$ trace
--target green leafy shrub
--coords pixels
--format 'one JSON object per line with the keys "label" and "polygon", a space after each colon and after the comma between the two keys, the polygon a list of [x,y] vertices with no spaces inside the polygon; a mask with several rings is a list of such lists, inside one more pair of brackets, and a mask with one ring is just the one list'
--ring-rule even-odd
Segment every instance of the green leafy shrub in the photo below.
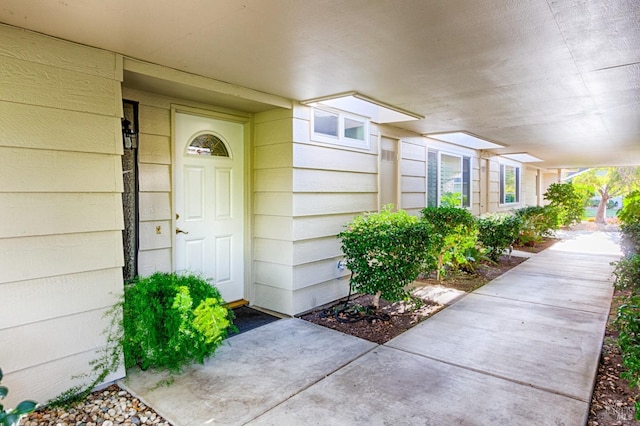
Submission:
{"label": "green leafy shrub", "polygon": [[619,210],[617,216],[621,222],[621,226],[620,227],[624,237],[624,247],[628,249],[628,253],[640,253],[640,191],[633,191],[625,197],[623,208]]}
{"label": "green leafy shrub", "polygon": [[194,275],[184,275],[161,273],[156,273],[146,278],[139,278],[130,285],[125,287],[123,307],[123,348],[126,368],[138,365],[143,369],[152,368],[167,368],[172,371],[177,371],[184,365],[193,361],[204,362],[205,358],[213,354],[233,327],[232,322],[233,312],[226,308],[218,290],[202,278]]}
{"label": "green leafy shrub", "polygon": [[534,245],[539,242],[544,238],[553,235],[553,231],[558,228],[558,212],[556,207],[548,205],[546,206],[530,206],[518,209],[514,211],[515,215],[523,221],[518,239],[518,243],[522,245]]}
{"label": "green leafy shrub", "polygon": [[640,293],[640,254],[636,254],[621,259],[618,262],[612,263],[615,267],[613,272],[614,278],[614,286],[619,290],[630,290],[634,293]]}
{"label": "green leafy shrub", "polygon": [[623,223],[620,227],[623,234],[623,248],[625,248],[625,253],[631,254],[636,253],[640,253],[640,222],[636,222],[634,223]]}
{"label": "green leafy shrub", "polygon": [[584,214],[584,209],[591,192],[584,187],[575,185],[570,182],[561,184],[555,183],[550,185],[544,195],[545,199],[550,201],[549,205],[556,208],[557,218],[557,225],[562,226],[569,226],[574,223],[580,222]]}
{"label": "green leafy shrub", "polygon": [[470,258],[466,255],[470,248],[475,248],[477,241],[477,231],[475,218],[467,210],[454,207],[444,207],[428,207],[421,210],[421,220],[429,225],[433,230],[432,242],[430,250],[428,250],[425,265],[430,269],[435,268],[438,280],[440,280],[447,267],[453,268],[470,263]]}
{"label": "green leafy shrub", "polygon": [[[618,344],[620,347],[622,355],[622,362],[626,369],[621,375],[621,378],[625,379],[631,387],[640,387],[640,295],[631,295],[618,309],[617,316],[615,323],[618,330]],[[640,403],[635,400],[636,420],[640,420]]]}
{"label": "green leafy shrub", "polygon": [[623,207],[617,212],[617,216],[621,223],[640,223],[640,191],[633,191],[624,198]]}
{"label": "green leafy shrub", "polygon": [[[19,425],[21,417],[35,410],[37,406],[36,402],[29,400],[21,401],[15,408],[5,410],[3,405],[0,403],[0,426],[15,426]],[[4,399],[8,394],[8,388],[0,385],[0,400]],[[3,375],[1,368],[0,371],[0,382],[2,381]]]}
{"label": "green leafy shrub", "polygon": [[422,263],[430,246],[432,230],[428,225],[403,211],[392,212],[390,206],[385,206],[380,212],[363,214],[356,217],[347,225],[347,229],[337,236],[341,239],[347,267],[352,273],[350,282],[353,291],[374,295],[376,307],[380,297],[390,301],[398,301],[408,298],[406,286],[412,282],[422,270]]}
{"label": "green leafy shrub", "polygon": [[497,262],[504,250],[508,248],[514,244],[520,234],[523,223],[522,218],[516,215],[500,214],[492,214],[477,219],[478,235],[478,242],[485,248],[490,259]]}

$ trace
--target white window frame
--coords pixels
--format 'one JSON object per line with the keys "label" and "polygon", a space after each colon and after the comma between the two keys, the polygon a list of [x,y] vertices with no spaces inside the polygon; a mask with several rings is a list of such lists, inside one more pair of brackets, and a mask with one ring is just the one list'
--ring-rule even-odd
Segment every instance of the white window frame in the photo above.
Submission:
{"label": "white window frame", "polygon": [[[522,166],[517,163],[499,162],[499,206],[516,206],[521,203],[522,195]],[[511,202],[506,202],[506,190],[505,185],[506,181],[505,177],[506,173],[506,167],[513,168],[515,175],[515,201]]]}
{"label": "white window frame", "polygon": [[[312,141],[360,149],[370,149],[370,133],[369,135],[370,120],[366,117],[361,116],[342,111],[329,108],[312,107],[311,114],[311,124],[310,128]],[[327,134],[315,132],[315,112],[316,110],[338,116],[338,135],[335,137]],[[345,123],[348,119],[357,121],[363,123],[364,139],[351,138],[345,135]]]}
{"label": "white window frame", "polygon": [[[472,156],[440,150],[430,150],[437,154],[436,180],[437,194],[437,206],[441,206],[442,200],[441,182],[442,170],[442,155],[459,158],[460,162],[461,178],[462,179],[461,186],[462,184],[461,193],[461,203],[460,208],[470,210],[473,204],[472,201],[472,175],[471,171],[472,165]],[[464,206],[464,169],[464,161],[466,158],[469,162],[468,189],[468,205]],[[429,198],[428,193],[427,195],[427,201]],[[428,181],[428,172],[426,178]],[[427,180],[427,189],[429,186]]]}

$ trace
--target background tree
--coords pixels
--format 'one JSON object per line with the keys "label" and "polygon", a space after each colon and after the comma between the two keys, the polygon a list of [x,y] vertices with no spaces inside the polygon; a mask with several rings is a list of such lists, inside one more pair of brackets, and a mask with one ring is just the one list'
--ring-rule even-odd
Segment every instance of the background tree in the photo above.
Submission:
{"label": "background tree", "polygon": [[616,167],[594,168],[587,171],[575,177],[572,182],[586,185],[601,197],[597,210],[595,218],[596,223],[606,223],[606,209],[607,203],[611,198],[631,192],[632,190],[640,187],[640,167]]}

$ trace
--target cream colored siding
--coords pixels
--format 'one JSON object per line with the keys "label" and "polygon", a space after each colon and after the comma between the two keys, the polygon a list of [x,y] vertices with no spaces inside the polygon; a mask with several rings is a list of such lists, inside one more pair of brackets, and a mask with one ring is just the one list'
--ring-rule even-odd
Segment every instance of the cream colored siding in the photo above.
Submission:
{"label": "cream colored siding", "polygon": [[[542,182],[541,193],[543,194],[548,190],[549,186],[555,183],[559,183],[558,180],[558,174],[556,170],[551,172],[544,172],[542,175]],[[541,205],[545,205],[549,204],[549,201],[541,197]]]}
{"label": "cream colored siding", "polygon": [[400,204],[398,207],[414,215],[419,215],[420,210],[426,206],[426,172],[427,150],[423,141],[417,142],[413,142],[401,140],[400,145]]}
{"label": "cream colored siding", "polygon": [[523,204],[527,206],[536,206],[538,203],[537,196],[538,198],[537,189],[537,178],[538,170],[534,168],[530,167],[523,166],[522,175],[522,192],[521,196],[523,201]]}
{"label": "cream colored siding", "polygon": [[488,212],[497,212],[503,210],[500,206],[500,165],[497,158],[490,158],[488,162],[488,188],[489,192],[488,201]]}
{"label": "cream colored siding", "polygon": [[334,145],[313,142],[310,137],[310,108],[299,106],[292,111],[283,110],[257,114],[255,120],[254,163],[254,304],[288,314],[300,313],[345,295],[349,292],[346,271],[337,270],[337,262],[341,257],[340,244],[336,236],[356,214],[377,209],[377,134],[371,135],[371,149],[361,150]]}
{"label": "cream colored siding", "polygon": [[[0,153],[0,290],[4,307],[0,314],[0,347],[4,348],[1,366],[11,390],[6,402],[9,407],[26,397],[45,402],[76,383],[70,377],[90,371],[88,361],[96,357],[95,351],[105,344],[103,315],[122,291],[122,173],[120,163],[122,148],[120,129],[121,104],[119,59],[115,54],[69,43],[0,25],[0,38],[4,47],[0,50]],[[106,380],[122,377],[125,372],[121,369]]]}

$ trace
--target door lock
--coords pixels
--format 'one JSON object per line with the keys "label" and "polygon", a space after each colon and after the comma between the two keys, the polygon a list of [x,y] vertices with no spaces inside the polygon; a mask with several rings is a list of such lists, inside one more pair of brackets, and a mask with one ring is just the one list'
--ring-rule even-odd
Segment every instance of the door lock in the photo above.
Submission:
{"label": "door lock", "polygon": [[176,235],[180,233],[186,234],[190,234],[189,233],[188,231],[184,231],[177,227],[176,228]]}

